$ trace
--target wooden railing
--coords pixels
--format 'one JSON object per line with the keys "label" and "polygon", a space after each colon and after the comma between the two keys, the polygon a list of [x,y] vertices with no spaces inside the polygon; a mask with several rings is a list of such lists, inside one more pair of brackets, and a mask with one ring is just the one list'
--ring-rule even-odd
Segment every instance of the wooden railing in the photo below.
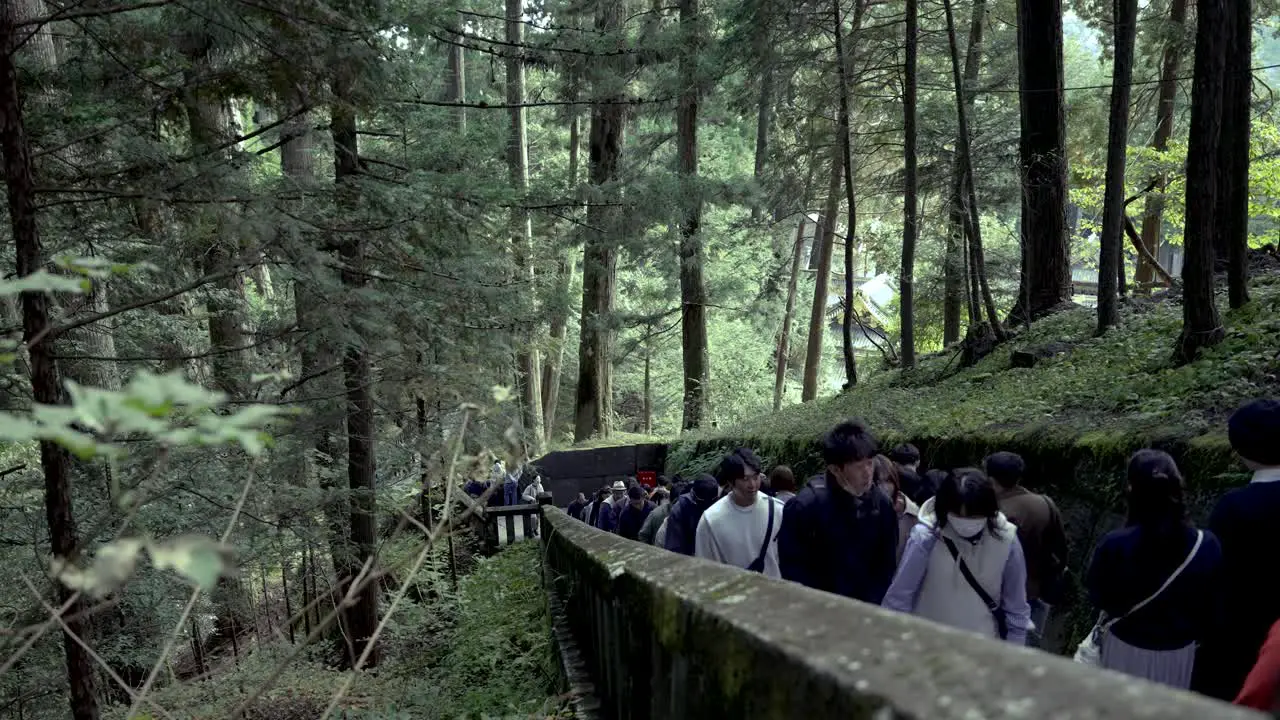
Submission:
{"label": "wooden railing", "polygon": [[552,494],[544,492],[538,495],[538,503],[483,508],[483,529],[484,553],[489,554],[495,553],[503,547],[519,540],[537,538],[539,533],[541,506],[552,504]]}

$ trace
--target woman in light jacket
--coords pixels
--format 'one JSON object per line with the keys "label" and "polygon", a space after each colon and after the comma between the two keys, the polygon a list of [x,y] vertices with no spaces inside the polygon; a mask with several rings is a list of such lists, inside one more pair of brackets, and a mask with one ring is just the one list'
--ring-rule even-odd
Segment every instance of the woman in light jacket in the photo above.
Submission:
{"label": "woman in light jacket", "polygon": [[874,477],[875,484],[891,499],[899,524],[899,537],[897,545],[897,559],[900,563],[912,530],[918,522],[920,509],[900,488],[901,477],[897,464],[884,455],[879,455],[875,457]]}
{"label": "woman in light jacket", "polygon": [[[919,522],[912,530],[899,566],[882,606],[915,615],[963,630],[1020,645],[1024,644],[1030,621],[1030,609],[1026,597],[1026,572],[1024,555],[1013,526],[999,510],[994,485],[980,470],[970,468],[953,470],[940,485],[937,495],[920,507]],[[976,589],[961,570],[962,561],[982,592]]]}

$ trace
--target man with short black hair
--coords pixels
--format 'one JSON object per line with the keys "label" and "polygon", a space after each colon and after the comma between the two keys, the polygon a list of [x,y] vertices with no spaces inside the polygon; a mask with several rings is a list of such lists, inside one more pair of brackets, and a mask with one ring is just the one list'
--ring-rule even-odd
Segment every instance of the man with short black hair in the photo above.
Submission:
{"label": "man with short black hair", "polygon": [[898,529],[898,518],[891,501],[873,482],[874,460],[879,448],[875,438],[860,420],[850,420],[835,426],[823,440],[823,454],[826,470],[823,482],[811,482],[786,504],[778,544],[780,568],[784,578],[815,588],[878,605],[882,602],[896,568]]}
{"label": "man with short black hair", "polygon": [[1250,484],[1228,491],[1217,503],[1209,518],[1208,529],[1220,539],[1223,556],[1223,603],[1226,611],[1221,628],[1198,649],[1192,684],[1193,690],[1228,701],[1236,696],[1255,662],[1270,628],[1280,617],[1280,595],[1274,583],[1276,529],[1280,524],[1280,400],[1266,399],[1249,402],[1234,413],[1227,424],[1231,446],[1253,475]]}
{"label": "man with short black hair", "polygon": [[760,460],[750,449],[740,448],[724,458],[717,473],[721,482],[729,488],[729,492],[712,505],[701,517],[696,530],[695,556],[764,574],[771,577],[781,577],[778,566],[776,541],[782,522],[782,503],[760,491],[762,481]]}
{"label": "man with short black hair", "polygon": [[908,443],[895,447],[887,456],[898,466],[899,474],[899,488],[904,495],[918,505],[922,505],[936,493],[936,488],[925,483],[920,474],[919,467],[921,458],[919,450],[913,445]]}
{"label": "man with short black hair", "polygon": [[674,503],[666,520],[655,535],[655,544],[671,551],[686,555],[694,555],[696,531],[702,515],[718,498],[718,487],[716,479],[708,474],[703,474],[691,483],[691,488]]}
{"label": "man with short black hair", "polygon": [[617,524],[617,533],[626,538],[636,541],[646,519],[656,506],[647,499],[647,495],[643,486],[637,484],[630,487],[627,491],[627,501],[625,505],[619,506]]}
{"label": "man with short black hair", "polygon": [[569,516],[578,519],[582,519],[581,515],[588,504],[587,500],[584,493],[579,492],[575,500],[569,504],[566,511]]}
{"label": "man with short black hair", "polygon": [[996,452],[984,459],[984,471],[995,483],[1000,510],[1017,528],[1018,538],[1023,550],[1026,568],[1026,596],[1031,608],[1031,617],[1034,627],[1028,632],[1027,645],[1034,647],[1041,646],[1052,605],[1065,600],[1066,590],[1067,541],[1064,526],[1058,508],[1048,496],[1031,492],[1020,485],[1026,469],[1023,457],[1011,452]]}

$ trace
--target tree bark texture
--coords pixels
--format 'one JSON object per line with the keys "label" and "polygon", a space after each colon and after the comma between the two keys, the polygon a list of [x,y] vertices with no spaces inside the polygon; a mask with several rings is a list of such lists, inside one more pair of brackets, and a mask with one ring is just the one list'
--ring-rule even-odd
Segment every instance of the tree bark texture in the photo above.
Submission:
{"label": "tree bark texture", "polygon": [[857,31],[860,26],[864,5],[861,0],[856,1],[853,23],[853,33],[850,37],[849,55],[844,48],[840,0],[833,0],[832,7],[839,95],[838,114],[839,145],[843,169],[847,211],[847,227],[844,248],[844,310],[842,328],[842,347],[847,389],[857,385],[857,369],[852,334],[852,323],[855,286],[854,269],[854,240],[856,236],[857,207],[854,186],[854,171],[850,133],[849,80],[850,62]]}
{"label": "tree bark texture", "polygon": [[[511,224],[513,251],[520,287],[526,288],[520,301],[520,307],[532,308],[536,307],[535,278],[533,262],[532,225],[529,211],[521,206],[528,189],[528,151],[526,110],[524,106],[525,76],[523,60],[518,53],[510,53],[506,60],[506,98],[509,105],[510,131],[507,148],[510,180],[519,197],[511,211]],[[521,413],[525,442],[529,444],[528,455],[538,457],[545,437],[544,415],[542,401],[542,373],[539,347],[540,323],[528,322],[520,329],[519,348],[516,358],[520,384]],[[517,48],[524,42],[524,0],[506,0],[506,41]]]}
{"label": "tree bark texture", "polygon": [[[762,187],[768,154],[769,138],[772,116],[772,99],[774,76],[771,59],[766,59],[766,66],[761,74],[757,108],[757,122],[755,143],[753,176],[758,187]],[[759,221],[762,215],[762,206],[757,200],[752,207],[752,221]]]}
{"label": "tree bark texture", "polygon": [[802,401],[807,402],[816,399],[819,384],[832,260],[833,256],[835,229],[841,183],[843,173],[842,148],[838,138],[833,138],[829,185],[821,222],[821,236],[815,242],[814,249],[819,255],[815,278],[815,285],[809,325],[802,391]]}
{"label": "tree bark texture", "polygon": [[[570,294],[577,267],[577,260],[573,251],[564,251],[558,261],[555,280],[555,297],[550,316],[550,350],[545,364],[542,384],[545,434],[548,442],[554,438],[562,372],[565,340],[570,312]],[[576,111],[570,121],[569,144],[569,170],[568,191],[571,198],[577,195],[580,140],[580,119]]]}
{"label": "tree bark texture", "polygon": [[701,232],[702,200],[698,186],[698,113],[700,98],[700,80],[697,66],[701,34],[699,0],[679,0],[679,18],[684,37],[680,61],[683,91],[679,99],[676,115],[679,173],[683,182],[684,211],[680,231],[680,266],[683,379],[683,429],[699,428],[704,423],[708,399],[709,363],[704,272],[705,254]]}
{"label": "tree bark texture", "polygon": [[1107,160],[1102,228],[1101,232],[1097,305],[1098,315],[1097,331],[1101,333],[1119,322],[1119,293],[1118,278],[1119,266],[1123,259],[1122,249],[1123,245],[1126,155],[1129,121],[1129,106],[1136,34],[1137,0],[1114,0],[1114,57],[1110,109]]}
{"label": "tree bark texture", "polygon": [[[445,92],[446,97],[450,102],[459,103],[453,109],[455,128],[459,135],[465,135],[467,130],[467,108],[461,105],[466,99],[466,56],[461,37],[453,32],[452,37],[456,41],[448,46],[447,53],[447,70]],[[459,15],[456,21],[460,27],[464,21],[464,16]]]}
{"label": "tree bark texture", "polygon": [[779,335],[775,369],[775,383],[773,401],[773,408],[776,412],[781,408],[786,386],[786,372],[788,368],[789,347],[804,246],[806,217],[802,214],[797,226],[791,261],[791,270],[788,282],[788,289],[782,327]]}
{"label": "tree bark texture", "polygon": [[[231,112],[217,85],[197,80],[211,74],[216,50],[212,36],[204,32],[194,32],[182,38],[183,51],[192,67],[185,73],[186,84],[179,96],[186,114],[193,153],[201,156],[212,153],[206,160],[220,163],[227,157],[226,152],[214,152],[231,138]],[[241,351],[226,351],[246,345],[243,310],[245,304],[243,278],[239,272],[209,284],[210,294],[206,303],[210,349],[216,352],[211,359],[213,384],[233,399],[247,398],[247,372]],[[207,275],[223,273],[236,265],[241,248],[238,241],[228,230],[230,223],[220,215],[226,209],[213,209],[206,220],[214,229],[205,237],[200,272]]]}
{"label": "tree bark texture", "polygon": [[[587,225],[592,229],[587,233],[583,254],[583,295],[579,352],[579,367],[575,419],[575,442],[595,436],[608,437],[612,430],[612,321],[617,258],[616,242],[611,236],[616,224],[616,210],[598,202],[588,206]],[[623,140],[625,116],[617,81],[621,71],[618,58],[594,63],[593,92],[599,102],[593,103],[589,135],[589,180],[606,198],[617,192],[610,186],[617,180]],[[622,22],[622,4],[605,2],[598,9],[594,25],[596,33],[611,34],[620,30]]]}
{"label": "tree bark texture", "polygon": [[[18,276],[24,277],[43,269],[45,261],[37,223],[31,152],[21,113],[22,101],[14,61],[19,35],[14,26],[14,18],[11,10],[0,12],[0,140]],[[73,560],[78,544],[78,534],[73,512],[70,457],[65,449],[51,441],[41,441],[40,446],[46,516],[51,552],[56,559]],[[65,402],[54,352],[54,337],[50,336],[49,293],[28,291],[21,295],[23,335],[28,350],[33,401],[51,406]],[[88,652],[74,640],[73,635],[90,643],[89,623],[84,614],[88,606],[78,600],[65,612],[64,652],[69,690],[71,717],[77,720],[96,720],[99,716],[93,662]],[[73,590],[58,584],[59,606],[73,597]]]}
{"label": "tree bark texture", "polygon": [[[347,405],[346,422],[348,445],[348,483],[350,491],[350,543],[353,557],[345,572],[345,582],[351,582],[373,553],[376,540],[375,495],[376,460],[371,365],[363,341],[361,323],[353,317],[353,329],[357,338],[344,350],[342,362]],[[350,68],[339,70],[334,82],[334,103],[331,110],[331,123],[335,161],[335,195],[340,214],[349,219],[359,207],[359,190],[356,184],[360,168],[355,108],[350,103],[352,81]],[[344,627],[349,639],[350,661],[354,663],[371,641],[378,619],[378,582],[366,582],[357,595],[355,604],[346,610]],[[341,280],[344,286],[357,293],[365,284],[364,247],[360,233],[343,233],[338,245],[342,266]],[[366,667],[377,666],[379,653],[374,648],[366,661]]]}
{"label": "tree bark texture", "polygon": [[1221,218],[1217,215],[1222,168],[1219,161],[1224,114],[1225,76],[1232,35],[1230,24],[1231,0],[1199,0],[1191,115],[1188,141],[1183,280],[1183,327],[1174,349],[1174,362],[1184,364],[1193,361],[1201,349],[1221,342],[1225,335],[1214,301],[1214,237],[1220,230]]}
{"label": "tree bark texture", "polygon": [[1221,235],[1226,243],[1227,276],[1230,308],[1239,308],[1248,302],[1249,183],[1252,85],[1252,0],[1235,0],[1231,5],[1232,17],[1228,18],[1232,34],[1226,65],[1226,70],[1220,164],[1225,168],[1220,215],[1224,221]]}
{"label": "tree bark texture", "polygon": [[1067,231],[1066,206],[1068,202],[1062,13],[1062,0],[1018,0],[1018,47],[1021,117],[1020,154],[1023,192],[1022,241],[1025,251],[1022,274],[1023,287],[1011,316],[1021,318],[1029,308],[1029,319],[1037,319],[1071,298],[1070,239]]}
{"label": "tree bark texture", "polygon": [[960,73],[958,49],[951,0],[943,0],[948,32],[953,80],[957,110],[958,138],[957,148],[958,160],[962,168],[966,189],[965,198],[967,205],[970,271],[977,281],[981,291],[982,303],[985,308],[988,322],[997,339],[1003,341],[1004,332],[996,313],[994,301],[986,275],[984,252],[981,238],[980,217],[972,160],[968,112],[964,97],[964,87]]}
{"label": "tree bark texture", "polygon": [[[1158,98],[1156,127],[1150,148],[1159,152],[1166,151],[1174,130],[1175,110],[1178,88],[1178,76],[1185,47],[1183,32],[1187,14],[1187,0],[1171,0],[1168,30],[1170,34],[1163,52]],[[1155,179],[1155,185],[1146,202],[1140,236],[1142,246],[1150,256],[1156,257],[1162,239],[1163,227],[1164,194],[1168,179],[1166,173],[1160,173]],[[1156,272],[1150,262],[1140,261],[1135,274],[1135,283],[1140,287],[1154,283]]]}
{"label": "tree bark texture", "polygon": [[918,185],[917,130],[918,4],[918,0],[906,0],[903,115],[904,119],[904,218],[899,289],[901,349],[902,366],[909,368],[915,366],[914,313],[914,270],[917,235]]}
{"label": "tree bark texture", "polygon": [[[944,261],[944,345],[950,345],[960,340],[962,311],[968,303],[968,282],[966,241],[965,236],[966,198],[965,176],[957,154],[953,162],[950,192],[948,200],[948,231],[946,238]],[[974,0],[972,10],[964,70],[964,101],[969,112],[973,111],[976,95],[975,88],[980,75],[986,6],[986,0]]]}

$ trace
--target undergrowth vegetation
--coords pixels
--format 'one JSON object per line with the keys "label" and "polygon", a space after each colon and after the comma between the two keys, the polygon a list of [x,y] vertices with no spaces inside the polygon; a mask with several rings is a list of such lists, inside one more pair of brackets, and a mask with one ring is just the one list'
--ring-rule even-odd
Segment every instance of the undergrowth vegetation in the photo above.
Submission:
{"label": "undergrowth vegetation", "polygon": [[[1094,311],[1082,307],[1037,322],[973,367],[960,369],[954,351],[924,357],[915,370],[881,373],[829,401],[788,406],[778,412],[757,414],[738,426],[687,436],[687,440],[742,437],[815,438],[844,416],[861,416],[875,429],[908,438],[935,438],[1025,429],[1036,425],[1070,434],[1109,431],[1148,436],[1186,438],[1220,431],[1226,416],[1244,400],[1274,392],[1280,385],[1280,275],[1270,274],[1255,279],[1252,303],[1238,311],[1222,309],[1228,338],[1190,365],[1174,367],[1169,357],[1182,320],[1179,304],[1139,299],[1124,306],[1121,325],[1101,337],[1094,337]],[[1012,368],[1011,352],[1045,347],[1057,342],[1061,351],[1030,368]]]}
{"label": "undergrowth vegetation", "polygon": [[[397,609],[384,634],[384,660],[377,670],[363,673],[339,704],[337,717],[365,720],[554,716],[560,712],[560,699],[553,695],[557,678],[550,636],[548,612],[540,577],[539,542],[523,542],[511,546],[493,558],[479,560],[474,570],[460,579],[457,593],[452,592],[443,556],[416,577],[416,588]],[[282,640],[258,646],[234,664],[228,657],[209,679],[175,683],[152,695],[156,704],[178,718],[228,718],[262,684],[270,685],[247,709],[247,720],[311,720],[320,716],[344,676],[326,662],[329,651],[321,646],[306,648],[301,658],[287,662],[295,647]],[[110,720],[124,718],[124,707],[113,708],[104,715]],[[148,720],[162,716],[142,714]]]}

